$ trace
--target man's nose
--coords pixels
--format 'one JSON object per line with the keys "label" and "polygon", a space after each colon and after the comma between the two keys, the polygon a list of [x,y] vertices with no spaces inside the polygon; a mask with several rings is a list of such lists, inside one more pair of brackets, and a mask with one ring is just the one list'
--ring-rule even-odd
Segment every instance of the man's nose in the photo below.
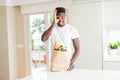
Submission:
{"label": "man's nose", "polygon": [[61,19],[60,17],[59,21],[63,21],[62,17]]}
{"label": "man's nose", "polygon": [[63,20],[60,19],[59,21],[61,22]]}

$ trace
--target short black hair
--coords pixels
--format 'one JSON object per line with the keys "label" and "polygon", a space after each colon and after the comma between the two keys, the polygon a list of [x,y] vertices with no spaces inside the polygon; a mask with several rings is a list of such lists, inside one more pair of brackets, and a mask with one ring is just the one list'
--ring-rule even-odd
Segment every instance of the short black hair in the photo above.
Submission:
{"label": "short black hair", "polygon": [[57,14],[60,13],[65,13],[65,8],[63,7],[58,7],[54,10],[57,10]]}

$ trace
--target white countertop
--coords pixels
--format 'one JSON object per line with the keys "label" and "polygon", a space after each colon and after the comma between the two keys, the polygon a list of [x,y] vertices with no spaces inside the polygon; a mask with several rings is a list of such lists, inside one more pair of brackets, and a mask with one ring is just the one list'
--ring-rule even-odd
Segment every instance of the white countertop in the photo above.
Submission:
{"label": "white countertop", "polygon": [[120,71],[112,71],[98,70],[93,70],[79,69],[74,69],[76,70],[65,72],[50,72],[46,71],[42,70],[44,71],[37,70],[37,72],[36,72],[32,75],[28,77],[21,79],[17,79],[20,80],[120,80]]}
{"label": "white countertop", "polygon": [[68,72],[49,72],[48,75],[48,79],[46,80],[120,80],[120,71],[110,71],[96,70],[85,70],[78,69]]}

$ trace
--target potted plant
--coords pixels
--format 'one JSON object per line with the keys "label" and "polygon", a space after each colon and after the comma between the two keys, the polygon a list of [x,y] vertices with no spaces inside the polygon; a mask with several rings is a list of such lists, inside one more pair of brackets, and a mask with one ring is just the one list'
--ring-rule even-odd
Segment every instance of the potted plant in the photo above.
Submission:
{"label": "potted plant", "polygon": [[117,41],[118,49],[118,55],[120,55],[120,41]]}
{"label": "potted plant", "polygon": [[118,53],[118,44],[116,43],[110,43],[109,46],[109,51],[110,55],[117,55]]}

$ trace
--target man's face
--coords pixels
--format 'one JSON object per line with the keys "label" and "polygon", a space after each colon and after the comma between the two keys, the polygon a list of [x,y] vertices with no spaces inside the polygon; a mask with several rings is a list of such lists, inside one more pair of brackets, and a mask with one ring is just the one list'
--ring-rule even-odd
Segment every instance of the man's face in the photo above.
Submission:
{"label": "man's face", "polygon": [[61,13],[63,12],[59,13],[55,16],[57,16],[57,19],[59,19],[58,26],[63,27],[65,24],[65,13]]}

